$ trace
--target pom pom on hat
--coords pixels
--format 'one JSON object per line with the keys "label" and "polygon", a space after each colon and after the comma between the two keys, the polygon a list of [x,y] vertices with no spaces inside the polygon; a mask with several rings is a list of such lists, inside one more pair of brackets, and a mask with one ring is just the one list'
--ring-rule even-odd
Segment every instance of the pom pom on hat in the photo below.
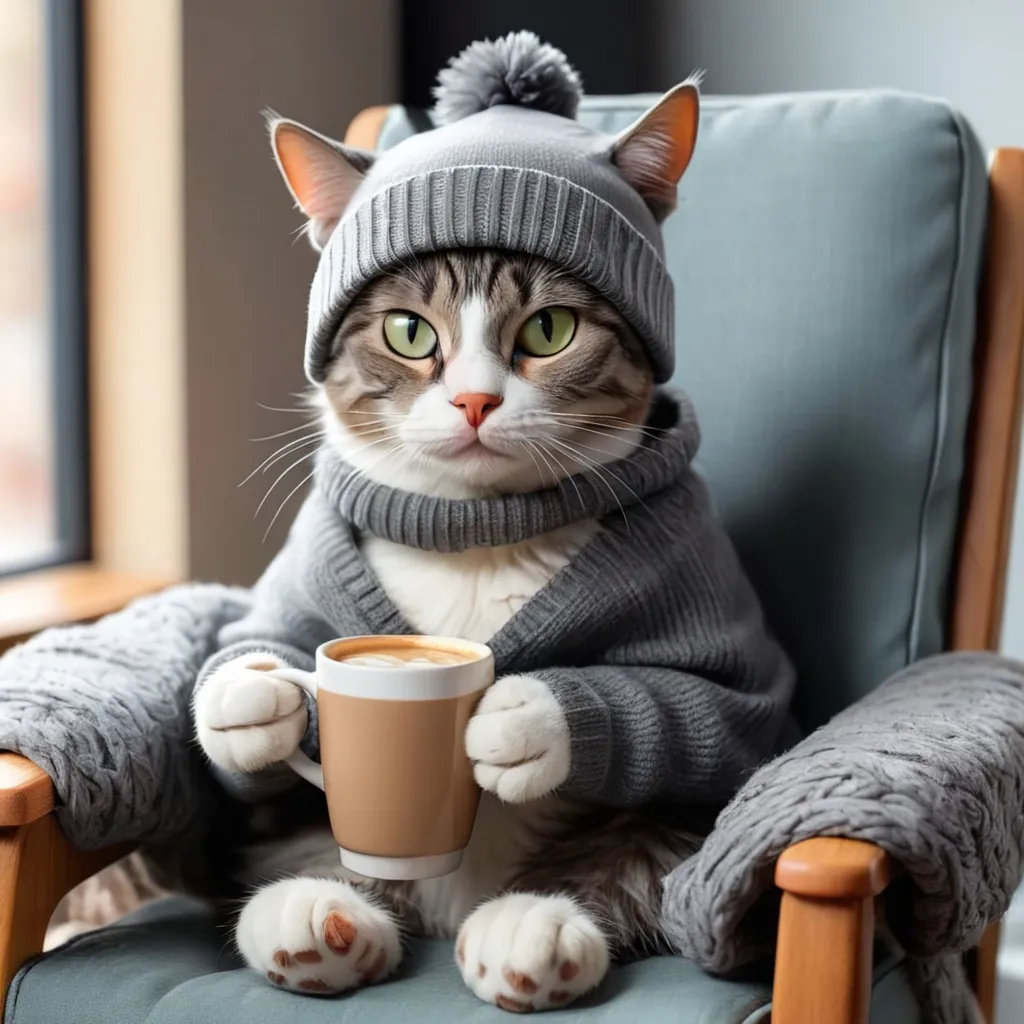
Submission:
{"label": "pom pom on hat", "polygon": [[575,118],[582,91],[580,78],[561,51],[543,42],[531,31],[510,32],[499,40],[474,42],[449,62],[449,66],[440,72],[434,94],[436,102],[435,117],[439,124],[447,124],[499,105],[514,105],[570,118]]}

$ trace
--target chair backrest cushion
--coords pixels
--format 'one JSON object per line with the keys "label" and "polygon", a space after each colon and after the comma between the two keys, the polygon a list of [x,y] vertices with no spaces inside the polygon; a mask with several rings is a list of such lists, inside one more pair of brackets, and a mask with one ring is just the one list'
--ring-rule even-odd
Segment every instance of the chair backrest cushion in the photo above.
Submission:
{"label": "chair backrest cushion", "polygon": [[[667,256],[676,289],[676,384],[691,394],[703,424],[700,464],[711,483],[720,510],[775,629],[800,670],[797,712],[806,727],[818,724],[905,665],[944,648],[971,389],[971,366],[987,197],[986,166],[978,141],[960,115],[938,100],[885,92],[704,99],[698,149],[680,187],[679,208],[665,224]],[[656,97],[586,98],[579,119],[611,133],[628,126]],[[424,114],[395,107],[384,122],[382,148],[430,125]]]}

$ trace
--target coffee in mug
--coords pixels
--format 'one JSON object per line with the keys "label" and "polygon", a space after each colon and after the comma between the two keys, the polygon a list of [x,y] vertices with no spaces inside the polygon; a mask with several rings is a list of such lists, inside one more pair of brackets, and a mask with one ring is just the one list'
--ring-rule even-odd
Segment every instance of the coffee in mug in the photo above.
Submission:
{"label": "coffee in mug", "polygon": [[359,874],[380,879],[412,880],[446,874],[458,868],[473,829],[480,793],[464,748],[465,730],[478,700],[494,678],[493,656],[487,646],[456,639],[425,636],[369,636],[330,641],[317,649],[315,674],[285,667],[272,674],[294,682],[316,697],[319,722],[320,766],[298,751],[287,761],[296,772],[325,791],[332,828],[343,866]]}

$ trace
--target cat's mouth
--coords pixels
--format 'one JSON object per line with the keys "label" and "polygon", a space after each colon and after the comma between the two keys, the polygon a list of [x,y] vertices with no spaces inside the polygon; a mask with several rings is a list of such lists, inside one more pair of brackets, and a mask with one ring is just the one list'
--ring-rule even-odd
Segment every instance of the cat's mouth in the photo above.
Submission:
{"label": "cat's mouth", "polygon": [[449,450],[446,457],[462,460],[481,461],[496,458],[508,458],[510,453],[499,448],[490,446],[478,436],[469,439],[457,447]]}
{"label": "cat's mouth", "polygon": [[449,462],[483,462],[498,458],[507,459],[513,454],[504,446],[489,444],[475,433],[470,436],[463,435],[416,445],[422,455]]}

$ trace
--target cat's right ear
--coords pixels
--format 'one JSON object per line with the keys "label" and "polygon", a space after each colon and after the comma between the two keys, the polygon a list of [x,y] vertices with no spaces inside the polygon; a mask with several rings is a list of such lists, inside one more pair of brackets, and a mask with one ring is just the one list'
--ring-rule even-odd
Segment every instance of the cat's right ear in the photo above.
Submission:
{"label": "cat's right ear", "polygon": [[323,248],[374,160],[372,153],[346,146],[309,129],[302,125],[268,112],[266,116],[275,158],[282,175],[296,203],[309,219],[307,233],[313,247],[318,251]]}

